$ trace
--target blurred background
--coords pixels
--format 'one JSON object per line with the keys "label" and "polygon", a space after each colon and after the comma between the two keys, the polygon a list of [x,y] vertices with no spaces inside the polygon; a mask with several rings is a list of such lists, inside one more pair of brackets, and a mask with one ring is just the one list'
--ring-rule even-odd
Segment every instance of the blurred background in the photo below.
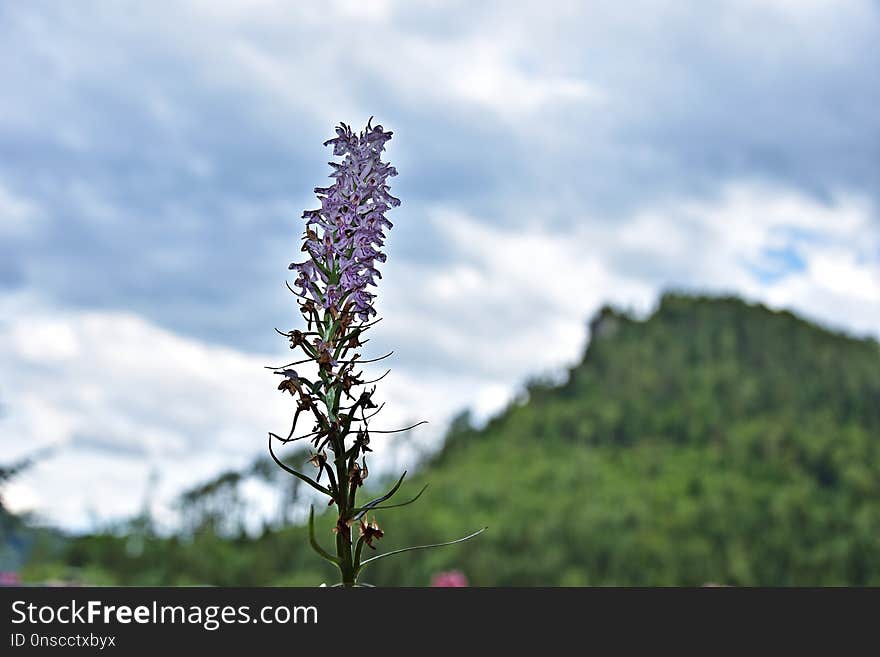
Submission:
{"label": "blurred background", "polygon": [[385,549],[449,538],[488,523],[489,532],[466,545],[384,561],[367,579],[383,585],[880,584],[880,13],[874,0],[748,0],[713,2],[205,2],[0,2],[0,581],[58,583],[313,585],[333,576],[307,548],[301,524],[309,497],[264,457],[266,431],[284,432],[294,410],[264,366],[288,360],[287,342],[273,331],[300,327],[296,305],[284,286],[288,262],[298,258],[302,210],[317,206],[312,187],[325,184],[331,152],[320,146],[340,120],[360,129],[369,117],[394,132],[387,158],[398,168],[391,230],[369,356],[396,350],[379,391],[388,427],[427,418],[429,426],[375,443],[371,490],[404,467],[432,487],[416,505],[381,517]]}

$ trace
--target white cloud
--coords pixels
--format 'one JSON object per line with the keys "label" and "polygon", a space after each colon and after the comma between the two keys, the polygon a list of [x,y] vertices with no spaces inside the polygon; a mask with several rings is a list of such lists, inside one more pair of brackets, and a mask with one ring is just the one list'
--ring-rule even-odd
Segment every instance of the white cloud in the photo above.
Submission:
{"label": "white cloud", "polygon": [[82,524],[85,505],[93,505],[104,513],[133,509],[151,467],[160,467],[167,492],[193,483],[225,467],[239,467],[255,454],[267,429],[283,421],[284,401],[272,394],[271,377],[263,370],[264,358],[188,340],[158,328],[131,314],[107,312],[58,312],[6,300],[0,331],[0,366],[5,375],[1,391],[5,414],[0,421],[0,444],[5,458],[12,459],[52,446],[55,454],[24,475],[10,498],[12,503],[38,500],[37,509],[64,524]]}
{"label": "white cloud", "polygon": [[[521,230],[504,229],[447,207],[435,207],[429,218],[446,242],[453,262],[441,265],[392,259],[386,268],[381,304],[386,320],[374,330],[374,338],[400,348],[378,393],[388,406],[376,428],[395,428],[425,418],[432,424],[411,436],[389,436],[375,440],[377,473],[403,468],[434,445],[453,412],[470,406],[482,420],[503,407],[529,375],[557,372],[577,359],[585,338],[585,320],[606,301],[645,312],[665,286],[740,292],[775,306],[793,308],[828,324],[880,335],[880,242],[872,229],[873,208],[862,199],[844,195],[824,204],[790,190],[738,182],[711,200],[681,200],[615,223],[587,216],[574,227],[555,229],[539,218]],[[0,370],[4,371],[0,447],[8,460],[54,445],[57,452],[20,479],[7,495],[14,507],[32,506],[57,523],[82,527],[89,522],[89,509],[99,510],[102,518],[137,511],[151,470],[160,471],[163,509],[181,489],[231,467],[241,467],[264,450],[266,430],[282,432],[289,422],[291,404],[274,390],[274,379],[262,366],[285,361],[287,354],[255,354],[204,343],[169,332],[127,312],[51,310],[28,298],[5,297],[0,325]],[[795,249],[804,265],[765,280],[753,270],[763,250]],[[383,362],[370,369],[381,374]]]}
{"label": "white cloud", "polygon": [[[558,69],[552,58],[534,58],[528,36],[530,26],[511,16],[476,29],[435,32],[425,26],[414,29],[409,22],[413,8],[402,2],[354,2],[347,0],[321,3],[237,2],[218,3],[197,1],[181,3],[173,10],[140,4],[133,24],[131,9],[103,7],[101,12],[78,12],[59,8],[39,14],[18,10],[12,14],[46,80],[38,86],[21,88],[18,93],[34,102],[13,104],[4,120],[37,129],[40,123],[51,126],[59,141],[74,147],[88,143],[88,136],[69,120],[52,121],[52,107],[40,107],[36,101],[51,95],[59,105],[75,108],[80,90],[113,82],[117,97],[136,101],[164,131],[175,131],[198,124],[180,89],[147,75],[130,86],[130,70],[174,60],[180,65],[175,74],[188,77],[193,91],[231,92],[252,103],[251,111],[284,128],[292,112],[325,121],[330,107],[334,116],[360,120],[372,111],[372,99],[362,92],[374,86],[407,102],[462,109],[473,116],[488,112],[497,119],[520,120],[560,104],[602,101],[604,94],[596,84],[573,72]],[[35,113],[12,112],[27,105],[38,105]],[[17,66],[8,75],[25,75]]]}
{"label": "white cloud", "polygon": [[[74,236],[100,259],[118,247],[137,285],[108,284],[91,296],[109,306],[119,302],[118,289],[145,290],[168,307],[143,311],[168,323],[224,293],[199,264],[207,250],[221,249],[226,266],[240,256],[225,248],[242,234],[227,230],[237,223],[255,227],[268,210],[263,199],[241,199],[250,212],[231,212],[227,195],[246,196],[253,151],[283,146],[312,162],[310,122],[324,131],[337,119],[359,121],[380,107],[383,121],[398,132],[393,148],[411,162],[424,156],[417,149],[440,141],[454,157],[421,167],[429,175],[456,180],[461,170],[495,186],[470,193],[449,184],[443,206],[431,207],[426,218],[445,242],[445,264],[404,259],[393,249],[379,299],[386,319],[375,331],[377,340],[400,348],[380,392],[388,401],[386,427],[427,417],[432,427],[386,443],[405,447],[379,454],[397,466],[434,442],[451,412],[470,405],[484,418],[503,405],[528,375],[558,370],[576,359],[583,345],[586,319],[605,301],[646,311],[667,285],[738,292],[849,329],[880,335],[877,209],[862,196],[845,190],[823,203],[795,188],[791,180],[809,180],[825,191],[849,174],[865,191],[863,157],[876,133],[870,84],[864,83],[866,45],[876,43],[877,7],[870,2],[741,2],[669,10],[668,3],[644,2],[620,10],[609,4],[557,3],[526,6],[385,2],[183,2],[172,12],[146,2],[87,11],[61,4],[3,7],[5,50],[0,137],[34,155],[10,163],[0,187],[0,236],[28,240],[52,220],[52,238],[27,255],[22,270],[32,293],[63,300],[51,278],[110,280],[114,262],[73,259],[50,274],[40,259]],[[278,358],[207,344],[169,331],[133,313],[76,310],[9,298],[0,301],[0,447],[9,459],[50,443],[62,447],[8,492],[18,506],[34,506],[61,522],[82,526],[89,505],[109,515],[136,510],[151,467],[161,470],[164,497],[223,468],[242,464],[264,449],[264,432],[286,426],[290,409],[261,366]],[[170,235],[138,198],[165,198],[176,230]],[[500,122],[478,146],[517,156],[509,171],[471,143],[484,125]],[[217,199],[218,208],[193,205],[190,193]],[[240,298],[233,312],[245,317],[258,303]],[[271,191],[274,174],[261,168],[257,176]],[[771,183],[736,176],[764,172]],[[256,143],[232,133],[254,129]],[[130,232],[145,242],[130,249]],[[779,262],[779,251],[802,263]]]}
{"label": "white cloud", "polygon": [[[288,356],[244,353],[178,336],[129,313],[51,311],[27,299],[4,299],[0,327],[0,369],[5,374],[0,392],[4,412],[0,419],[0,450],[8,462],[47,448],[53,448],[49,455],[23,474],[5,494],[12,509],[32,509],[62,526],[83,528],[96,519],[120,518],[139,510],[151,471],[161,475],[157,510],[163,518],[173,517],[172,501],[179,492],[227,469],[240,468],[265,451],[266,431],[282,432],[292,417],[291,400],[274,389],[278,379],[262,367]],[[412,461],[413,455],[434,441],[452,412],[470,402],[470,394],[448,394],[442,377],[409,373],[405,367],[385,379],[377,396],[389,403],[373,428],[397,428],[420,418],[431,419],[431,426],[416,436],[374,437],[378,473]],[[257,500],[264,509],[272,504]]]}
{"label": "white cloud", "polygon": [[806,269],[799,274],[789,276],[758,291],[758,295],[768,301],[772,306],[792,308],[807,316],[836,327],[880,338],[880,258],[862,260],[853,250],[834,246],[812,245],[805,248]]}
{"label": "white cloud", "polygon": [[37,204],[14,193],[0,182],[0,237],[7,238],[18,238],[25,237],[33,233],[43,218],[43,212]]}
{"label": "white cloud", "polygon": [[[575,361],[583,348],[587,318],[606,302],[645,313],[664,289],[679,288],[712,292],[737,292],[775,307],[793,309],[832,327],[880,336],[880,236],[873,228],[877,216],[865,199],[842,194],[826,204],[793,191],[748,181],[729,185],[711,200],[679,200],[616,222],[604,217],[584,217],[577,225],[553,229],[551,222],[539,219],[517,231],[493,226],[490,218],[476,218],[446,207],[434,209],[430,220],[445,239],[453,262],[443,265],[389,262],[383,286],[384,331],[390,335],[389,343],[405,342],[416,333],[429,356],[424,365],[447,372],[449,391],[466,385],[455,373],[467,373],[481,377],[472,398],[492,401],[483,406],[486,413],[499,409],[528,375],[553,372]],[[785,266],[772,277],[762,277],[758,268],[767,249],[795,250],[803,261],[803,268]]]}
{"label": "white cloud", "polygon": [[[555,109],[568,103],[601,103],[605,96],[595,85],[584,79],[572,76],[548,74],[544,71],[528,71],[517,63],[525,53],[525,42],[517,35],[496,32],[490,40],[483,34],[443,40],[417,39],[398,34],[401,57],[400,61],[410,63],[393,67],[384,72],[404,94],[413,97],[431,97],[437,102],[462,103],[511,121],[521,120],[542,110]],[[376,73],[382,73],[382,62],[374,61]]]}

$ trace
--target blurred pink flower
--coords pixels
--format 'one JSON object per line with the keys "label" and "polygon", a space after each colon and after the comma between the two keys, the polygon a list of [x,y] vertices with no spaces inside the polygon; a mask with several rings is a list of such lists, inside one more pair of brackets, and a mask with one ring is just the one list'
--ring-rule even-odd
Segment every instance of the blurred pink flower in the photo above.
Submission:
{"label": "blurred pink flower", "polygon": [[468,587],[469,585],[467,578],[462,572],[455,570],[453,571],[441,572],[434,575],[431,582],[431,587]]}
{"label": "blurred pink flower", "polygon": [[0,573],[0,586],[16,586],[21,584],[21,580],[19,575],[15,572],[4,571]]}

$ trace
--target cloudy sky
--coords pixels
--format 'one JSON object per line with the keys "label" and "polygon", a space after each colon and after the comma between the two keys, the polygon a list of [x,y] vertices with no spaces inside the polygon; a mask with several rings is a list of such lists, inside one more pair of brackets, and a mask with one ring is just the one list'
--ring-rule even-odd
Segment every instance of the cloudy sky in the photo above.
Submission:
{"label": "cloudy sky", "polygon": [[483,419],[504,404],[528,375],[558,372],[577,358],[587,337],[586,320],[603,302],[647,313],[665,288],[737,293],[859,335],[880,335],[880,5],[870,0],[749,0],[706,2],[296,2],[7,2],[0,4],[0,463],[52,446],[51,454],[6,492],[10,504],[75,529],[139,509],[151,471],[158,473],[161,506],[182,488],[226,468],[242,466],[264,450],[266,432],[283,430],[291,410],[262,365],[285,361],[288,346],[271,329],[298,326],[296,307],[283,286],[289,261],[297,256],[301,210],[315,206],[312,187],[325,184],[330,152],[321,146],[339,120],[362,126],[370,116],[395,133],[387,155],[400,170],[392,191],[404,201],[394,212],[378,308],[386,320],[374,329],[374,353],[395,348],[394,370],[383,389],[388,423],[427,418],[431,427],[384,454],[401,466],[411,451],[432,444],[453,412],[469,406]]}

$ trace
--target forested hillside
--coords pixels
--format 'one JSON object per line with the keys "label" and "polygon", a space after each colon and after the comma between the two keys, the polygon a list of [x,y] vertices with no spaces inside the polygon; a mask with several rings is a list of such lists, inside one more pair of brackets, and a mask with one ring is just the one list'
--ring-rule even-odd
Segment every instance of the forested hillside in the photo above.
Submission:
{"label": "forested hillside", "polygon": [[[709,583],[743,585],[880,584],[880,347],[876,341],[834,334],[787,313],[776,312],[735,299],[666,295],[653,315],[642,322],[606,308],[592,321],[590,344],[563,384],[531,382],[525,395],[481,429],[472,428],[465,414],[452,425],[444,448],[404,486],[414,492],[426,481],[431,487],[415,505],[376,515],[385,532],[379,550],[455,537],[487,524],[490,530],[472,542],[434,551],[416,552],[380,562],[362,578],[382,585],[426,585],[435,571],[460,568],[474,585],[699,585]],[[75,576],[100,583],[317,584],[333,575],[309,549],[302,527],[276,527],[257,537],[222,537],[209,528],[176,538],[117,536],[110,533],[73,539],[61,553],[34,554],[27,575],[34,578]],[[329,544],[331,519],[320,522],[323,541]]]}

